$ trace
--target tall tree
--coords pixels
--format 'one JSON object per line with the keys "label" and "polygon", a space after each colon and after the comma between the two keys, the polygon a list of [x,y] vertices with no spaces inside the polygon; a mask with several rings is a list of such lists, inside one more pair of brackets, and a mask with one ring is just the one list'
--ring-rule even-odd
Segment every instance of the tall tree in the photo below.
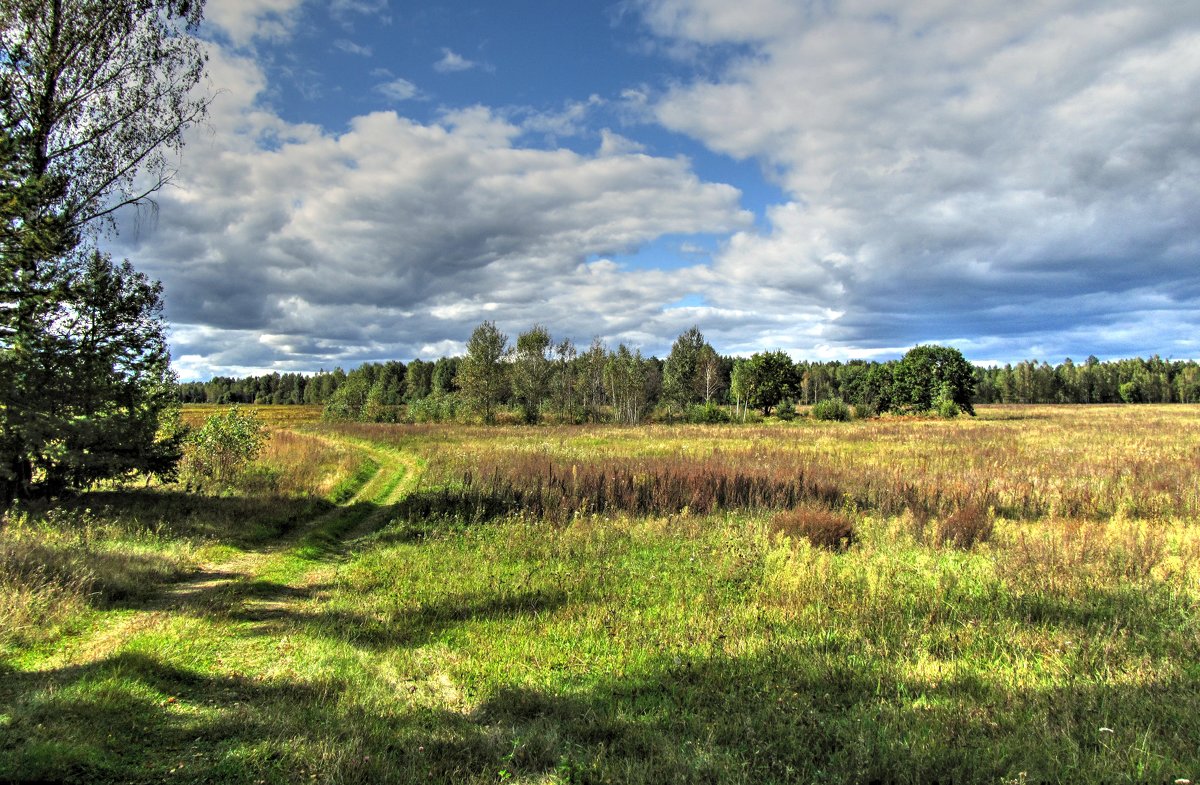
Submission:
{"label": "tall tree", "polygon": [[571,339],[564,339],[553,348],[553,364],[551,380],[551,399],[561,423],[565,423],[577,416],[577,401],[574,366],[577,351]]}
{"label": "tall tree", "polygon": [[437,363],[423,361],[418,358],[408,364],[405,373],[405,396],[407,401],[412,402],[420,400],[431,394],[432,388],[432,375]]}
{"label": "tall tree", "polygon": [[513,396],[526,423],[532,424],[537,422],[540,416],[540,408],[548,395],[552,368],[548,355],[552,342],[548,331],[543,325],[536,325],[528,331],[519,335],[511,356],[511,382]]}
{"label": "tall tree", "polygon": [[487,321],[479,325],[473,332],[467,344],[467,352],[460,364],[458,378],[459,386],[472,409],[487,423],[494,422],[496,408],[507,389],[507,378],[502,360],[505,356],[508,338],[496,326],[494,322]]}
{"label": "tall tree", "polygon": [[728,385],[728,373],[725,368],[725,364],[713,348],[706,343],[701,348],[698,354],[692,387],[695,393],[707,406],[713,404],[715,399],[723,393]]}
{"label": "tall tree", "polygon": [[579,394],[584,416],[589,422],[599,422],[602,417],[602,412],[607,396],[607,385],[605,372],[608,355],[608,351],[599,337],[594,337],[588,349],[579,355],[577,365]]}
{"label": "tall tree", "polygon": [[201,80],[206,57],[201,42],[192,35],[200,21],[205,0],[0,0],[0,124],[16,140],[26,177],[49,177],[62,186],[45,208],[62,214],[73,227],[80,228],[126,205],[140,203],[172,179],[171,156],[182,147],[184,130],[204,115],[209,98],[192,90]]}
{"label": "tall tree", "polygon": [[608,357],[604,372],[617,421],[623,424],[638,424],[645,415],[650,399],[648,387],[651,377],[648,362],[642,356],[639,350],[633,353],[623,343],[618,346],[617,351]]}
{"label": "tall tree", "polygon": [[798,385],[795,368],[789,356],[781,350],[769,352],[756,353],[750,357],[743,372],[747,375],[746,387],[749,391],[748,404],[760,409],[764,416],[769,415],[772,409],[782,401],[793,396]]}
{"label": "tall tree", "polygon": [[698,326],[694,326],[677,337],[663,367],[663,397],[671,415],[680,415],[698,398],[695,384],[700,353],[707,345]]}
{"label": "tall tree", "polygon": [[[951,402],[970,415],[975,415],[971,400],[974,388],[974,377],[972,367],[958,350],[951,347],[932,345],[916,346],[904,355],[894,371],[892,409],[904,412],[923,412],[935,409],[941,400]],[[1026,375],[1031,389],[1035,365],[1028,362]]]}
{"label": "tall tree", "polygon": [[[74,349],[90,340],[84,333],[64,334],[64,325],[110,332],[96,345],[142,346],[147,368],[154,363],[144,329],[163,330],[156,316],[159,290],[124,267],[80,248],[81,242],[123,206],[142,203],[171,178],[170,155],[181,147],[184,130],[203,115],[208,100],[194,92],[204,67],[203,47],[192,35],[201,18],[202,0],[0,0],[0,271],[4,285],[0,297],[0,496],[7,499],[29,490],[37,469],[48,487],[116,475],[139,466],[137,453],[154,452],[154,428],[128,429],[128,419],[97,414],[121,409],[159,416],[158,376],[87,359]],[[85,388],[126,397],[79,404],[88,428],[69,426],[55,397],[87,373],[111,375],[118,380],[92,378]],[[106,288],[118,299],[105,303],[93,296]],[[71,456],[88,455],[86,471]]]}
{"label": "tall tree", "polygon": [[53,394],[24,431],[26,451],[51,492],[136,472],[171,475],[180,450],[182,430],[171,428],[169,438],[159,437],[160,423],[178,413],[164,332],[160,285],[135,272],[127,262],[115,266],[107,256],[93,252],[72,279],[66,296],[59,300],[51,321],[44,326],[43,341],[26,381],[39,389],[53,389]]}

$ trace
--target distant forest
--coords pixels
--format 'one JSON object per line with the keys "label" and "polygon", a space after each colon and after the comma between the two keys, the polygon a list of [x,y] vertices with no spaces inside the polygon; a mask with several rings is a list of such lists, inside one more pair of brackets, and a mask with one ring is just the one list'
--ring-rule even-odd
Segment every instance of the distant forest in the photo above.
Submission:
{"label": "distant forest", "polygon": [[[1092,356],[1082,363],[1067,359],[1056,365],[1030,360],[1000,367],[973,366],[973,403],[1200,403],[1200,364],[1189,360],[1164,360],[1158,357],[1100,361]],[[219,376],[204,382],[186,382],[179,385],[180,400],[185,403],[303,403],[325,407],[346,384],[365,391],[379,407],[432,405],[458,393],[458,374],[463,358],[431,360],[370,362],[346,373],[342,368],[310,374],[272,373],[241,378]],[[851,360],[823,362],[801,361],[794,365],[791,399],[802,406],[836,398],[856,406],[863,405],[872,367],[895,367],[896,361]],[[716,402],[734,406],[730,376],[737,358],[718,355],[711,384]],[[646,372],[646,404],[651,408],[661,403],[664,361],[652,356],[641,361]],[[576,395],[588,373],[585,354],[558,358],[556,371],[574,376]]]}

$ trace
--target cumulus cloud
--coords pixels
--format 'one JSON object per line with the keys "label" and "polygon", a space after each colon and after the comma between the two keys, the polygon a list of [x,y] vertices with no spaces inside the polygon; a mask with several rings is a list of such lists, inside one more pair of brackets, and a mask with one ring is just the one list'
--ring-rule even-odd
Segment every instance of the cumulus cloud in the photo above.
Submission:
{"label": "cumulus cloud", "polygon": [[399,102],[419,97],[420,91],[414,83],[404,78],[392,78],[375,86],[375,91],[390,101]]}
{"label": "cumulus cloud", "polygon": [[452,73],[466,71],[476,67],[476,63],[458,54],[447,48],[442,48],[443,57],[435,62],[433,66],[434,70],[440,73]]}
{"label": "cumulus cloud", "polygon": [[658,121],[734,158],[758,160],[791,198],[770,211],[767,231],[739,233],[719,255],[713,271],[731,283],[712,300],[729,306],[752,296],[766,308],[829,307],[822,338],[848,352],[909,345],[920,340],[953,340],[1001,356],[1018,357],[1033,349],[1075,353],[1105,344],[1118,328],[1126,340],[1116,352],[1193,352],[1200,281],[1200,224],[1194,218],[1200,193],[1200,4],[1175,2],[1122,4],[1092,0],[1052,0],[1031,5],[994,0],[970,3],[854,1],[836,4],[803,4],[779,0],[644,0],[644,20],[657,35],[692,45],[745,47],[716,77],[684,82],[648,101]]}
{"label": "cumulus cloud", "polygon": [[283,39],[291,34],[303,0],[209,0],[205,9],[205,16],[208,23],[222,32],[234,46],[245,47],[257,39]]}
{"label": "cumulus cloud", "polygon": [[[665,313],[680,272],[630,271],[607,259],[668,233],[729,232],[748,226],[752,218],[738,207],[739,192],[731,186],[701,182],[683,159],[650,157],[612,143],[603,154],[587,155],[561,149],[528,149],[518,143],[524,131],[483,106],[446,113],[439,122],[423,124],[388,111],[356,117],[343,133],[286,123],[255,100],[266,83],[251,61],[214,50],[213,73],[230,77],[232,88],[217,98],[213,133],[195,134],[174,187],[162,193],[158,225],[137,231],[124,226],[113,252],[130,257],[165,284],[175,357],[185,377],[271,368],[304,370],[354,365],[368,359],[409,358],[435,348],[458,347],[478,321],[491,318],[513,334],[539,321],[584,341],[594,334],[629,341],[690,324],[684,315]],[[681,273],[701,283],[712,273],[700,266]]]}

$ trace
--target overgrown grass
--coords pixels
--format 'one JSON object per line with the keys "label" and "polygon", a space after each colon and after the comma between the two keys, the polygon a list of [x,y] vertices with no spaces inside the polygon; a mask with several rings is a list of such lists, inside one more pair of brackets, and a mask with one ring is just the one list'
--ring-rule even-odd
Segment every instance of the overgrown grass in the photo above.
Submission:
{"label": "overgrown grass", "polygon": [[[483,515],[451,505],[432,518],[415,505],[378,506],[393,495],[395,478],[374,477],[351,507],[314,507],[295,546],[228,579],[169,591],[147,579],[145,595],[97,603],[82,591],[90,621],[8,644],[0,671],[0,779],[120,782],[778,782],[1167,782],[1200,777],[1200,561],[1196,508],[1198,409],[1150,407],[1132,419],[1125,408],[989,408],[978,421],[885,421],[747,428],[517,428],[373,427],[321,431],[325,437],[365,439],[430,458],[430,470],[415,498],[463,492],[462,472],[507,471],[523,494],[561,467],[628,469],[638,488],[637,466],[661,466],[669,477],[703,477],[696,467],[777,479],[797,465],[836,479],[836,495],[802,498],[789,514],[774,502],[700,512],[688,502],[639,515],[584,506],[567,515],[525,503]],[[232,525],[214,547],[168,516],[153,552],[179,547],[251,548]],[[39,516],[38,537],[66,536],[71,522]],[[20,586],[37,586],[36,567],[16,566],[4,573]],[[199,499],[215,508],[254,500]],[[363,536],[364,519],[392,522]],[[115,503],[97,521],[126,516]]]}
{"label": "overgrown grass", "polygon": [[839,507],[847,495],[861,509],[891,515],[909,510],[926,518],[950,515],[966,506],[993,510],[1002,517],[1034,520],[1046,517],[1105,519],[1119,514],[1131,517],[1200,517],[1200,488],[1194,480],[1200,465],[1196,408],[1188,406],[1002,407],[982,407],[980,418],[951,421],[889,417],[844,424],[802,420],[797,425],[735,426],[553,427],[549,428],[343,425],[338,432],[401,445],[418,444],[430,454],[431,512],[457,507],[478,516],[526,509],[562,522],[578,512],[626,512],[634,515],[703,512],[734,507],[785,509],[812,500]]}
{"label": "overgrown grass", "polygon": [[353,449],[285,431],[275,431],[260,463],[239,480],[239,488],[218,496],[187,493],[173,486],[95,492],[47,506],[43,504],[13,508],[0,515],[0,656],[61,639],[67,632],[78,632],[97,618],[97,610],[144,602],[162,591],[163,584],[193,573],[201,565],[269,544],[302,523],[332,508],[331,496],[371,462]]}

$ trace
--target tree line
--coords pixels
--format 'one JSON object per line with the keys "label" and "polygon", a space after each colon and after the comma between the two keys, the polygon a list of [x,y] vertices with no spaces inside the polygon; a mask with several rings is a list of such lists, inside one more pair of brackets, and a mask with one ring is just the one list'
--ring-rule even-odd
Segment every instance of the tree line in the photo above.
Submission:
{"label": "tree line", "polygon": [[178,385],[183,403],[308,404],[326,406],[329,419],[380,421],[451,421],[465,416],[494,421],[499,414],[531,423],[547,417],[562,422],[666,420],[719,421],[771,414],[787,416],[796,407],[833,400],[844,402],[863,416],[892,411],[935,411],[946,379],[925,379],[928,369],[913,372],[918,360],[933,352],[942,366],[951,365],[968,376],[953,379],[948,399],[962,412],[976,404],[1007,403],[1200,403],[1200,364],[1193,361],[1169,361],[1156,357],[1101,361],[1093,356],[1078,365],[1068,358],[1056,366],[1034,360],[989,367],[971,365],[947,347],[924,347],[904,365],[904,361],[792,361],[784,351],[760,352],[746,359],[718,354],[696,326],[678,336],[667,358],[646,357],[622,343],[612,350],[597,339],[581,351],[571,340],[554,341],[542,325],[521,334],[513,345],[491,322],[476,328],[465,356],[403,362],[368,363],[348,372],[339,368],[314,374],[276,373],[238,378],[224,376]]}

